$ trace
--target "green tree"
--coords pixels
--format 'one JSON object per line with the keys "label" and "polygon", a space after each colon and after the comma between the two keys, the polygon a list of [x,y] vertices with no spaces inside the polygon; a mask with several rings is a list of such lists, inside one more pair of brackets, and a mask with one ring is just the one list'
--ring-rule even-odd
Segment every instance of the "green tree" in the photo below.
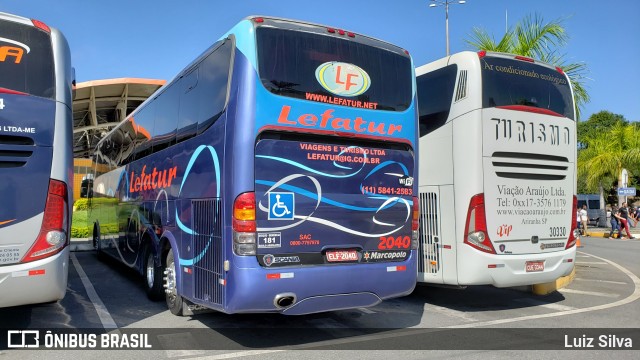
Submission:
{"label": "green tree", "polygon": [[616,124],[620,122],[626,124],[629,122],[623,116],[604,110],[591,115],[587,121],[577,122],[577,139],[582,148],[586,145],[586,138],[594,138],[599,133],[608,131]]}
{"label": "green tree", "polygon": [[465,41],[473,47],[480,50],[509,53],[530,57],[560,67],[567,74],[572,84],[576,106],[576,119],[580,118],[581,108],[590,101],[590,97],[584,86],[588,70],[585,63],[567,63],[563,55],[558,55],[558,49],[567,44],[568,36],[562,24],[564,20],[560,19],[545,23],[542,17],[536,14],[527,16],[506,32],[500,41],[496,42],[493,36],[487,33],[486,29],[474,28],[470,38]]}
{"label": "green tree", "polygon": [[603,196],[603,188],[612,183],[617,179],[619,188],[621,184],[621,173],[623,168],[628,170],[631,175],[640,168],[640,128],[634,124],[630,124],[622,122],[617,122],[607,131],[597,132],[593,135],[585,138],[586,147],[578,152],[578,176],[585,179],[587,191],[592,192],[599,192]]}

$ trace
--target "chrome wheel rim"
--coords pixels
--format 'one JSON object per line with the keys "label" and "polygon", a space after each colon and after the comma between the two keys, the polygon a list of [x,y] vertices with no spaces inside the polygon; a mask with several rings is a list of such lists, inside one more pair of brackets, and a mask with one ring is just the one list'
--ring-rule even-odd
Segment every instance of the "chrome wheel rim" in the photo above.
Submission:
{"label": "chrome wheel rim", "polygon": [[147,260],[146,274],[147,276],[147,284],[149,288],[152,288],[154,284],[155,272],[154,261],[153,254],[149,253]]}

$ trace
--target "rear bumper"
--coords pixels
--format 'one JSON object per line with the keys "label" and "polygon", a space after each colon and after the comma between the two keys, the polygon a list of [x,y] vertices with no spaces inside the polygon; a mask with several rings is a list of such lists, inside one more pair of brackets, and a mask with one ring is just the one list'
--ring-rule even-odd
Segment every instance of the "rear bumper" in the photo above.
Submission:
{"label": "rear bumper", "polygon": [[[570,274],[574,266],[576,250],[575,246],[570,249],[561,251],[534,255],[529,254],[523,255],[504,255],[488,254],[474,249],[462,243],[461,250],[461,255],[458,259],[458,281],[460,285],[492,285],[496,287],[508,287],[538,284],[553,281],[563,276]],[[527,261],[542,261],[544,265],[544,271],[527,272],[525,266]]]}
{"label": "rear bumper", "polygon": [[69,245],[64,250],[53,256],[40,260],[24,264],[9,265],[0,267],[0,307],[7,307],[48,302],[60,300],[64,297],[66,291],[68,275],[69,257]]}
{"label": "rear bumper", "polygon": [[[225,312],[230,313],[253,312],[280,312],[284,314],[297,315],[377,305],[382,300],[408,295],[415,289],[417,272],[416,253],[414,249],[407,261],[369,264],[358,264],[304,267],[268,268],[234,268],[229,274],[227,284],[236,286],[228,286]],[[287,293],[295,295],[296,300],[294,304],[285,308],[279,308],[273,303],[276,296]]]}

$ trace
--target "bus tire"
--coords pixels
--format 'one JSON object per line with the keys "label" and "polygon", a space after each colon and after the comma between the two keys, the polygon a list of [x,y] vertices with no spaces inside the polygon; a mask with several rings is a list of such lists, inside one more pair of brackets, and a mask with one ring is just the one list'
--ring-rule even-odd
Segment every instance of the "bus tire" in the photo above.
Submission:
{"label": "bus tire", "polygon": [[176,279],[176,265],[172,249],[169,249],[166,259],[166,267],[164,273],[164,283],[165,297],[167,305],[172,314],[179,316],[183,316],[183,298],[178,293]]}
{"label": "bus tire", "polygon": [[148,298],[154,301],[162,300],[164,291],[163,284],[163,278],[164,268],[162,265],[156,266],[153,252],[151,247],[148,242],[145,248],[145,265],[144,269],[145,281],[145,287]]}
{"label": "bus tire", "polygon": [[98,223],[95,223],[94,225],[92,237],[93,244],[98,260],[105,260],[105,255],[101,248],[100,239],[100,227]]}

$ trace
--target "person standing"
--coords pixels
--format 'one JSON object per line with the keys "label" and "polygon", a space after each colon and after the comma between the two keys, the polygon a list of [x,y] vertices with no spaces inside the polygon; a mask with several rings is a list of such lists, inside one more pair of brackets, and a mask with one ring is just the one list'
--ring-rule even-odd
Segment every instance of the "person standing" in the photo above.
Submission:
{"label": "person standing", "polygon": [[611,208],[611,217],[610,215],[611,230],[609,239],[615,239],[614,235],[617,233],[618,238],[621,238],[622,236],[619,219],[619,210],[617,206],[613,205]]}
{"label": "person standing", "polygon": [[587,231],[588,216],[587,209],[587,205],[585,204],[579,212],[580,219],[582,224],[583,234],[584,236],[588,236]]}
{"label": "person standing", "polygon": [[577,226],[577,230],[578,228],[581,234],[582,232],[582,225],[581,218],[580,214],[581,210],[580,206],[577,206],[576,211],[576,216]]}

